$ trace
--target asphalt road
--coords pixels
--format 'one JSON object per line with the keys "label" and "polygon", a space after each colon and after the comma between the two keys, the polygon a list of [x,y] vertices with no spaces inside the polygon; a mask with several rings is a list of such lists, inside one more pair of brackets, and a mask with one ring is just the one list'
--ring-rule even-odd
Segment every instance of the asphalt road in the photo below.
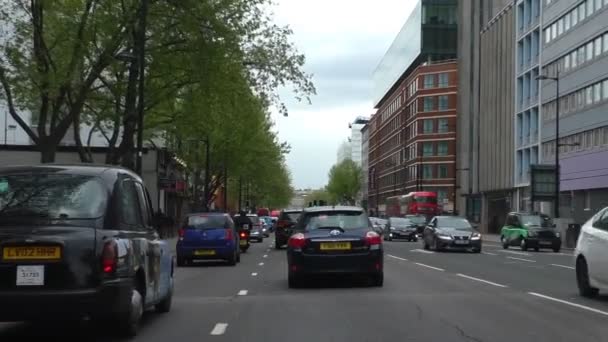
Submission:
{"label": "asphalt road", "polygon": [[[192,341],[302,342],[349,341],[518,341],[608,341],[608,295],[592,300],[580,298],[576,291],[572,257],[568,251],[558,254],[550,252],[522,252],[518,249],[503,250],[498,244],[486,243],[482,254],[451,252],[436,253],[422,250],[420,242],[385,242],[385,285],[381,288],[370,287],[363,279],[317,279],[304,288],[294,290],[287,287],[285,250],[277,251],[270,247],[272,238],[255,244],[235,268],[219,264],[203,264],[179,269],[176,276],[176,290],[172,311],[167,314],[148,313],[140,333],[134,341],[158,342],[173,341],[187,342]],[[92,341],[119,341],[108,332],[109,327],[80,324],[44,326],[19,323],[0,325],[0,341],[30,340],[34,337],[59,337],[63,340]]]}

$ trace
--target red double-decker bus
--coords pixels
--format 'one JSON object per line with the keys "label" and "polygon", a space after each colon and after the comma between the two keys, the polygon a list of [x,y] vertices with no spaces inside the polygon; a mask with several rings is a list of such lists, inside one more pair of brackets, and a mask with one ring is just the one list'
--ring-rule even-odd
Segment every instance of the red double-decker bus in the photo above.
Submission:
{"label": "red double-decker bus", "polygon": [[437,194],[434,192],[410,192],[410,194],[390,197],[386,199],[386,215],[390,217],[397,217],[407,215],[423,215],[430,217],[440,214],[440,209],[437,203]]}

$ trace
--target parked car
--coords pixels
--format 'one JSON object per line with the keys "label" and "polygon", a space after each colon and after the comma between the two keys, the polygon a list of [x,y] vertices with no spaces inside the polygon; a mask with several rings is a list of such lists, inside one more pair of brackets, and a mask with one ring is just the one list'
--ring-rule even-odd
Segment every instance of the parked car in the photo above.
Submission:
{"label": "parked car", "polygon": [[192,213],[187,216],[182,228],[179,231],[179,236],[176,248],[178,266],[184,266],[194,260],[225,260],[229,265],[233,266],[240,261],[239,236],[233,221],[228,214],[220,213]]}
{"label": "parked car", "polygon": [[384,231],[384,240],[392,241],[394,239],[405,239],[409,241],[417,242],[417,224],[406,218],[394,217],[390,217]]}
{"label": "parked car", "polygon": [[461,249],[471,250],[476,253],[480,253],[482,249],[482,242],[481,235],[470,223],[466,218],[454,216],[436,216],[430,220],[429,224],[425,228],[423,232],[423,246],[427,251],[431,246],[437,251],[442,251],[446,249]]}
{"label": "parked car", "polygon": [[153,307],[160,312],[168,312],[171,308],[173,289],[174,256],[169,245],[159,238],[157,220],[153,213],[152,201],[141,178],[133,172],[119,167],[70,165],[42,165],[0,168],[0,246],[2,250],[0,264],[0,321],[17,321],[79,318],[85,316],[104,321],[106,329],[116,329],[121,335],[136,336],[143,311]]}
{"label": "parked car", "polygon": [[369,218],[373,228],[378,234],[383,235],[387,226],[387,220],[375,217],[371,217]]}
{"label": "parked car", "polygon": [[291,228],[293,228],[302,212],[302,210],[297,209],[293,210],[283,210],[280,215],[277,221],[275,233],[275,249],[280,249],[287,243],[288,239],[291,234]]}
{"label": "parked car", "polygon": [[289,238],[287,251],[288,269],[288,287],[298,287],[301,281],[314,274],[358,274],[370,277],[374,286],[383,286],[383,252],[381,236],[374,231],[367,216],[362,208],[341,206],[306,207],[294,228],[294,234]]}
{"label": "parked car", "polygon": [[608,290],[608,207],[606,207],[591,218],[581,227],[581,231],[578,238],[575,250],[575,263],[577,284],[580,295],[587,297],[596,297],[600,290]]}
{"label": "parked car", "polygon": [[511,246],[520,246],[523,252],[530,248],[534,248],[535,251],[539,251],[541,247],[551,249],[555,252],[559,252],[561,248],[561,239],[560,234],[556,229],[551,219],[548,215],[522,212],[512,212],[507,215],[505,223],[501,230],[500,237],[503,248],[507,249]]}

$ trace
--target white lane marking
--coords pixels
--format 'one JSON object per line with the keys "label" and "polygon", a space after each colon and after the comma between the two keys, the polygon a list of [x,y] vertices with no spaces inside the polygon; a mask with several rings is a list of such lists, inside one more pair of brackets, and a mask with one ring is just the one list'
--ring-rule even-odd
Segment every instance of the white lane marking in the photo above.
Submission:
{"label": "white lane marking", "polygon": [[225,332],[228,326],[228,324],[226,323],[217,323],[214,327],[212,331],[211,330],[210,335],[223,335]]}
{"label": "white lane marking", "polygon": [[576,268],[574,267],[564,265],[556,264],[549,264],[552,266],[564,268],[573,270]]}
{"label": "white lane marking", "polygon": [[250,274],[252,275],[250,276],[256,276],[259,274],[255,272],[254,272]]}
{"label": "white lane marking", "polygon": [[263,255],[263,258],[267,258],[269,256],[267,255]]}
{"label": "white lane marking", "polygon": [[414,263],[417,265],[428,268],[433,269],[439,271],[446,271],[443,269],[432,266],[420,263]]}
{"label": "white lane marking", "polygon": [[526,259],[514,257],[507,257],[505,258],[516,260],[528,262],[537,262],[534,260]]}
{"label": "white lane marking", "polygon": [[415,252],[429,254],[434,254],[435,252],[422,249],[412,249],[414,250],[410,250],[410,252]]}
{"label": "white lane marking", "polygon": [[575,303],[548,296],[538,293],[532,292],[528,292],[528,294],[541,298],[557,302],[575,307],[586,310],[603,315],[608,316],[608,312],[600,310],[590,307]]}
{"label": "white lane marking", "polygon": [[265,264],[262,262],[261,262],[257,265],[262,266]]}
{"label": "white lane marking", "polygon": [[506,288],[507,286],[482,279],[470,276],[464,274],[458,273],[457,276],[458,276],[472,280],[485,283],[491,285],[499,287]]}
{"label": "white lane marking", "polygon": [[403,258],[388,254],[387,256],[391,257],[392,258],[404,261],[408,261],[408,259]]}
{"label": "white lane marking", "polygon": [[495,256],[499,255],[498,254],[487,252],[482,252],[482,254],[490,255]]}
{"label": "white lane marking", "polygon": [[238,293],[239,296],[244,296],[248,294],[248,290],[240,290]]}
{"label": "white lane marking", "polygon": [[516,255],[526,256],[530,256],[530,254],[529,253],[513,251],[505,250],[499,250],[499,252],[506,253],[508,253]]}

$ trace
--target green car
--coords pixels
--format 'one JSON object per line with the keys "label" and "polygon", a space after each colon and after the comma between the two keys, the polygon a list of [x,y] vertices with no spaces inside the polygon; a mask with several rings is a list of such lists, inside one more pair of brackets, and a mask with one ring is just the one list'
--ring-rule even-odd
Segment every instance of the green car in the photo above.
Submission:
{"label": "green car", "polygon": [[551,249],[555,252],[559,252],[561,248],[561,241],[560,234],[555,228],[550,217],[544,214],[539,214],[520,212],[513,212],[508,214],[504,225],[501,230],[501,242],[504,249],[508,249],[511,246],[520,246],[523,252],[530,248],[534,248],[535,252],[543,248]]}

